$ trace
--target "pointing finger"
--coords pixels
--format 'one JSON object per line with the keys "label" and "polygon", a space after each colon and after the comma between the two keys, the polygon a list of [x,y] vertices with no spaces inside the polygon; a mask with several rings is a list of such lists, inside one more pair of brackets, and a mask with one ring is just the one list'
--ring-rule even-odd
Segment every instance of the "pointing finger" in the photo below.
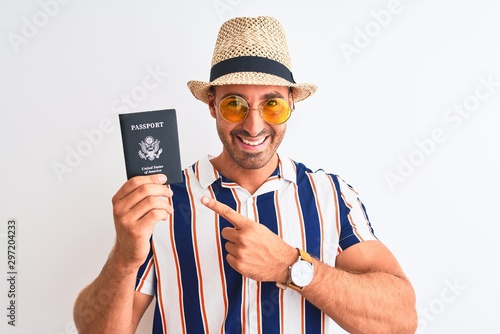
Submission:
{"label": "pointing finger", "polygon": [[233,224],[236,229],[240,229],[250,222],[253,222],[249,218],[242,215],[237,212],[228,206],[214,199],[204,196],[201,199],[202,204],[209,208],[227,220],[232,224]]}

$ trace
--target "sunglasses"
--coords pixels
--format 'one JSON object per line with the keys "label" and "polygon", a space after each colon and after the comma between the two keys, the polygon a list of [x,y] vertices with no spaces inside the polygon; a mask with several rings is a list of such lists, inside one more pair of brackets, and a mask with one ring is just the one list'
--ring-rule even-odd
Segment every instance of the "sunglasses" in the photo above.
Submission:
{"label": "sunglasses", "polygon": [[243,121],[248,115],[251,110],[259,110],[265,121],[271,124],[277,125],[282,124],[288,120],[291,114],[292,109],[286,100],[282,98],[274,98],[261,102],[258,108],[250,108],[250,107],[246,100],[239,96],[231,95],[226,97],[220,102],[218,110],[223,119],[229,122],[234,123]]}

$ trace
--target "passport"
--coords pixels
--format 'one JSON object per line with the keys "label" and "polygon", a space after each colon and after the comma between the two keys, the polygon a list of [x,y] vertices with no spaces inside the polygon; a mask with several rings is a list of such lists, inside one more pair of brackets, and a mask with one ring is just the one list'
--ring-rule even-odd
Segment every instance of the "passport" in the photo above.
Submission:
{"label": "passport", "polygon": [[126,170],[127,179],[140,175],[147,175],[161,173],[167,175],[167,184],[183,182],[180,154],[176,113],[176,109],[164,109],[166,110],[145,111],[119,114],[120,125]]}

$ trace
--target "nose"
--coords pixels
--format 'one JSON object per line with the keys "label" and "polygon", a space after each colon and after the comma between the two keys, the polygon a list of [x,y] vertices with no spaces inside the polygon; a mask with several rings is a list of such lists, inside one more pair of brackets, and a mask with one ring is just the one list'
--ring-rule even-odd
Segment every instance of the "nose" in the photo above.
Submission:
{"label": "nose", "polygon": [[263,130],[266,125],[266,121],[264,119],[261,114],[261,109],[259,108],[249,108],[249,111],[247,116],[243,121],[242,125],[244,130],[250,134],[252,136],[257,136]]}

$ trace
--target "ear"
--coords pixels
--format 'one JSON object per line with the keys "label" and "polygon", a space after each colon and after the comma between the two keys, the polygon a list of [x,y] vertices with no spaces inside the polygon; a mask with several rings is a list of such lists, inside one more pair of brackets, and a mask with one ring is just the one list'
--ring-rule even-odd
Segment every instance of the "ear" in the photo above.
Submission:
{"label": "ear", "polygon": [[214,94],[209,93],[208,100],[208,102],[207,102],[210,112],[211,115],[215,120],[216,116],[215,99],[216,98],[212,95]]}
{"label": "ear", "polygon": [[288,100],[288,102],[292,110],[292,113],[295,109],[294,92],[292,87],[289,87]]}

